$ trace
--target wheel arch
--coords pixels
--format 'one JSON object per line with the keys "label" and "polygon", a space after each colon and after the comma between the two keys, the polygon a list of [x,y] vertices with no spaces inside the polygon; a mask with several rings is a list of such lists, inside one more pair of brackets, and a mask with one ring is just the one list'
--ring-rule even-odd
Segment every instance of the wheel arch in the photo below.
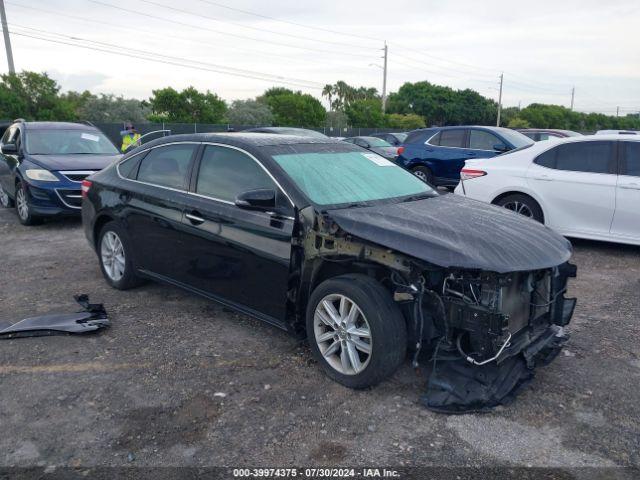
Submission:
{"label": "wheel arch", "polygon": [[547,217],[547,213],[545,208],[540,200],[537,196],[533,195],[529,192],[521,190],[508,190],[508,191],[501,193],[494,198],[490,203],[496,206],[499,201],[508,196],[513,195],[522,195],[531,198],[540,208],[542,212],[543,216],[543,224],[546,224]]}
{"label": "wheel arch", "polygon": [[99,238],[98,237],[101,230],[104,226],[111,221],[114,221],[115,219],[111,214],[107,213],[102,213],[97,216],[92,229],[93,235],[93,240],[94,246],[97,250]]}

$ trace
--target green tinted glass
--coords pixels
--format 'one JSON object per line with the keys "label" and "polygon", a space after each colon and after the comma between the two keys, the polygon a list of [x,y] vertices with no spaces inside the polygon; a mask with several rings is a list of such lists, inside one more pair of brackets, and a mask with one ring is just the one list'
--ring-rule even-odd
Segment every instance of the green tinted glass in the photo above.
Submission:
{"label": "green tinted glass", "polygon": [[306,153],[274,155],[274,159],[286,172],[313,203],[320,205],[331,205],[378,200],[434,192],[430,187],[402,168],[376,154],[368,152],[334,152],[330,153]]}

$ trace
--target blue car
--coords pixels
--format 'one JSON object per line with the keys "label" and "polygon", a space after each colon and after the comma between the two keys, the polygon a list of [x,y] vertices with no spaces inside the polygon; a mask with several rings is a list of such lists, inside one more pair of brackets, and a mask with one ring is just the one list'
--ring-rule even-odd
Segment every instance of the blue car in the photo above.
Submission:
{"label": "blue car", "polygon": [[509,151],[528,147],[534,144],[533,140],[518,132],[507,128],[476,126],[454,126],[450,127],[438,127],[421,129],[410,132],[398,151],[399,155],[396,161],[402,167],[410,171],[423,180],[435,186],[455,187],[460,179],[460,171],[463,167],[466,160],[493,157]]}
{"label": "blue car", "polygon": [[121,157],[118,150],[106,136],[96,128],[89,125],[59,122],[27,122],[18,119],[5,132],[0,141],[0,205],[6,208],[15,206],[19,221],[26,226],[40,223],[43,218],[57,216],[81,216],[82,181],[89,175],[102,169]]}

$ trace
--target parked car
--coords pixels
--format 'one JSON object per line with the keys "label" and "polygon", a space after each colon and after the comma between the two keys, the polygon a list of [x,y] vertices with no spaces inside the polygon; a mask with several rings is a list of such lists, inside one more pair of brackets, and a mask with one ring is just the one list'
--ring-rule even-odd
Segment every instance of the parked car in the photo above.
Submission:
{"label": "parked car", "polygon": [[308,137],[319,138],[328,138],[327,136],[321,133],[314,130],[300,128],[286,127],[258,127],[244,130],[244,132],[267,133],[285,135],[292,135]]}
{"label": "parked car", "polygon": [[120,158],[119,151],[101,131],[90,125],[60,122],[34,122],[16,121],[6,131],[0,141],[0,205],[6,208],[15,206],[19,221],[26,226],[38,223],[45,217],[69,215],[79,215],[81,206],[81,183],[83,179]]}
{"label": "parked car", "polygon": [[[440,196],[432,188],[393,163],[350,144],[329,139],[246,133],[181,135],[157,139],[83,181],[82,221],[89,244],[95,249],[106,282],[116,289],[129,289],[145,278],[173,284],[299,335],[305,332],[314,355],[329,377],[349,387],[362,388],[376,384],[393,373],[404,360],[409,342],[415,351],[418,338],[424,338],[426,346],[460,359],[462,369],[475,369],[471,362],[492,362],[498,358],[510,366],[501,386],[513,379],[512,361],[525,365],[524,350],[533,366],[533,353],[556,344],[571,315],[574,301],[563,297],[567,277],[572,275],[570,243],[548,228],[500,208],[450,195]],[[469,385],[473,372],[459,382]]]}
{"label": "parked car", "polygon": [[393,161],[398,157],[398,149],[382,139],[374,137],[364,136],[359,136],[357,137],[351,137],[343,139],[342,141],[354,144],[359,146]]}
{"label": "parked car", "polygon": [[639,135],[640,133],[639,131],[625,130],[599,130],[594,134],[597,135]]}
{"label": "parked car", "polygon": [[534,129],[531,128],[527,129],[517,129],[517,131],[537,142],[538,141],[543,141],[551,139],[563,138],[577,136],[582,136],[582,134],[574,131],[557,129]]}
{"label": "parked car", "polygon": [[470,160],[462,171],[462,183],[456,188],[455,193],[510,209],[541,222],[566,236],[640,245],[640,138],[615,135],[611,136],[589,136],[568,138],[551,143],[542,142],[529,149],[508,154],[492,160]]}
{"label": "parked car", "polygon": [[534,143],[531,139],[513,130],[498,127],[464,126],[438,127],[421,129],[410,132],[399,150],[398,164],[410,171],[423,180],[433,185],[440,186],[454,187],[458,184],[460,177],[460,171],[464,165],[465,160],[476,158],[490,158],[512,150],[526,148]]}
{"label": "parked car", "polygon": [[379,133],[373,134],[370,136],[380,138],[384,140],[390,144],[394,146],[398,146],[402,144],[406,138],[408,134],[403,132],[392,132],[388,133]]}

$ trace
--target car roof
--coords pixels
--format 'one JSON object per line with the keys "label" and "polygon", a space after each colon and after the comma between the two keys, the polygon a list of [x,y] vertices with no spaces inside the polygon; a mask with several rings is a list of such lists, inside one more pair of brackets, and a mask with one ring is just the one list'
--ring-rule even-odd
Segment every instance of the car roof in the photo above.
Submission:
{"label": "car roof", "polygon": [[327,137],[312,137],[304,136],[275,134],[252,132],[230,132],[228,133],[201,133],[174,135],[165,136],[144,144],[142,147],[150,147],[169,143],[182,142],[218,142],[241,147],[245,146],[251,147],[285,145],[306,144],[321,144],[340,143],[340,141]]}
{"label": "car roof", "polygon": [[97,128],[91,125],[71,122],[60,122],[38,121],[32,122],[19,122],[24,125],[27,130],[33,129],[62,130],[98,130]]}

